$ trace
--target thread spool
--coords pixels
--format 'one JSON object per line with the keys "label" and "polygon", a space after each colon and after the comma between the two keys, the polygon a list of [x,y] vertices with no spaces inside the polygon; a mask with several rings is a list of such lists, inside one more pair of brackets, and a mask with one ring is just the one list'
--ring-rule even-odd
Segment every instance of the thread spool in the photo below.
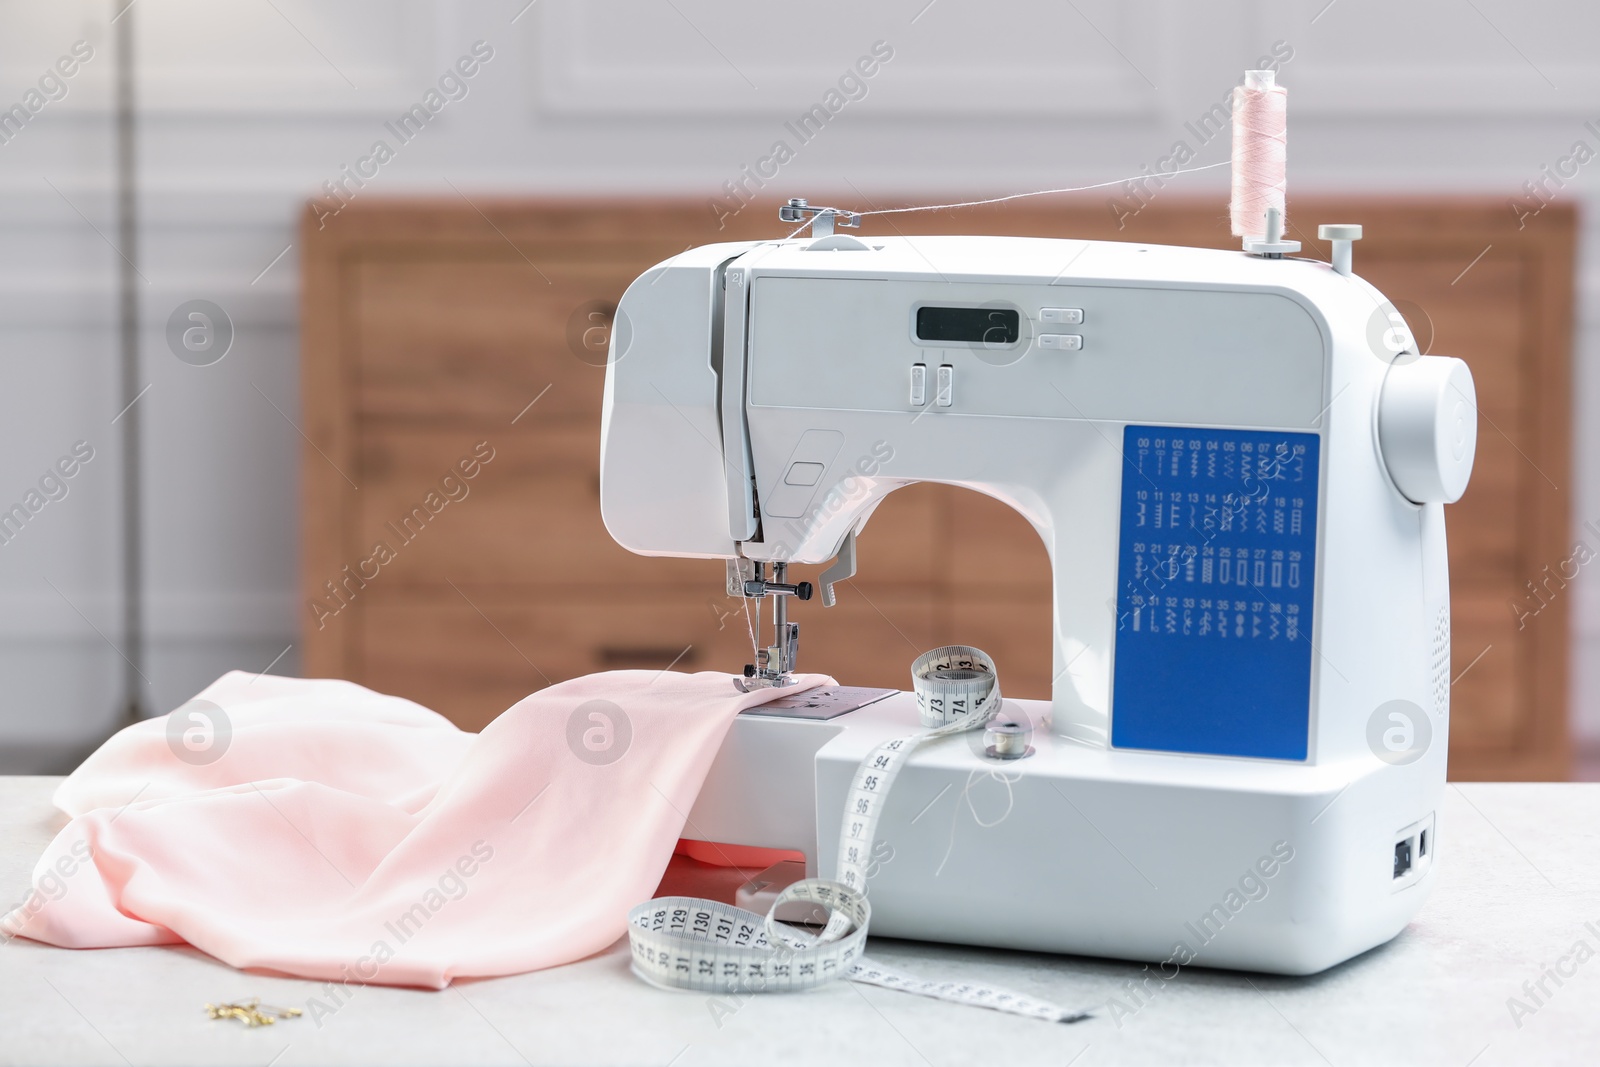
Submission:
{"label": "thread spool", "polygon": [[1007,760],[1021,759],[1034,753],[1029,743],[1032,731],[1028,724],[1012,719],[996,719],[987,724],[984,735],[985,754],[992,759]]}
{"label": "thread spool", "polygon": [[1286,135],[1287,91],[1275,83],[1275,73],[1270,70],[1245,71],[1244,84],[1235,88],[1233,94],[1232,153],[1230,212],[1232,235],[1250,240],[1266,237],[1266,211],[1276,207],[1283,225],[1287,226],[1286,203]]}

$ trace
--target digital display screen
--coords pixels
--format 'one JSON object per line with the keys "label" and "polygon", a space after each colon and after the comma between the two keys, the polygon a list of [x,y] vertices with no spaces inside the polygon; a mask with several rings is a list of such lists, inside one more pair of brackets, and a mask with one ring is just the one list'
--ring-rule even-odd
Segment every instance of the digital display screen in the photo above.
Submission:
{"label": "digital display screen", "polygon": [[979,344],[997,346],[1017,343],[1020,332],[1020,317],[1018,311],[1011,309],[970,307],[920,307],[916,314],[916,335],[919,340]]}

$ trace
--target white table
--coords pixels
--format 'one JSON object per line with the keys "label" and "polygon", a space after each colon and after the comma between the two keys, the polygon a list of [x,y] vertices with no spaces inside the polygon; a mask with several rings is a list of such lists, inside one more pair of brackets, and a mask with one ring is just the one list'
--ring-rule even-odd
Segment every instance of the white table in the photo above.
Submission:
{"label": "white table", "polygon": [[[1439,1064],[1450,1067],[1600,1062],[1600,955],[1585,962],[1517,1026],[1507,1003],[1582,940],[1600,954],[1600,784],[1465,784],[1450,787],[1440,811],[1439,885],[1415,922],[1393,942],[1318,976],[1298,979],[1189,968],[1132,1016],[1115,1020],[1107,1012],[1073,1025],[1039,1023],[846,982],[798,995],[754,997],[719,1024],[703,995],[657,991],[631,976],[625,939],[598,957],[558,969],[508,978],[462,982],[443,993],[362,987],[328,1018],[293,1020],[254,1030],[205,1017],[202,1004],[254,995],[271,1004],[303,1007],[318,983],[241,974],[187,947],[68,952],[17,939],[0,948],[0,1064],[299,1064],[585,1063],[669,1065],[869,1062],[886,1065],[1027,1064],[1086,1067],[1112,1063]],[[1072,1005],[1106,1003],[1127,982],[1143,974],[1138,964],[873,940],[871,955],[908,972],[984,980]],[[0,902],[21,901],[36,857],[65,819],[48,805],[54,778],[0,778]]]}

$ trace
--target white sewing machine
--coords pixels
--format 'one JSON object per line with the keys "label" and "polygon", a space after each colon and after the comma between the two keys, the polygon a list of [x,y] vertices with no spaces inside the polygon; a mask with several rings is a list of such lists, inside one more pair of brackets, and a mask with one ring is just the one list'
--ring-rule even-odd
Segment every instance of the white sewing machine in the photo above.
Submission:
{"label": "white sewing machine", "polygon": [[[611,536],[636,554],[729,559],[730,591],[774,601],[775,641],[746,670],[747,684],[782,684],[795,666],[799,636],[783,605],[811,588],[785,582],[787,564],[834,561],[823,588],[854,571],[855,535],[894,489],[923,480],[968,487],[1010,504],[1038,530],[1054,567],[1054,685],[1050,702],[1006,699],[1003,713],[1035,726],[1027,757],[1000,762],[956,738],[920,750],[899,779],[878,834],[887,847],[870,883],[873,934],[1161,962],[1304,974],[1321,970],[1392,938],[1418,909],[1433,879],[1436,803],[1445,779],[1449,684],[1449,604],[1443,506],[1465,491],[1477,434],[1472,378],[1460,360],[1415,355],[1403,322],[1377,290],[1348,271],[1356,227],[1327,227],[1335,264],[1289,258],[1273,227],[1254,254],[1151,245],[994,237],[857,237],[832,232],[837,213],[824,208],[810,238],[697,247],[649,270],[628,289],[617,314],[604,397],[600,501]],[[913,697],[903,692],[869,703],[741,715],[720,753],[685,831],[718,842],[802,851],[809,874],[832,875],[845,793],[857,764],[879,741],[916,731]],[[1010,815],[985,828],[963,806],[972,775],[997,770],[1012,781]],[[819,212],[794,201],[785,218]]]}

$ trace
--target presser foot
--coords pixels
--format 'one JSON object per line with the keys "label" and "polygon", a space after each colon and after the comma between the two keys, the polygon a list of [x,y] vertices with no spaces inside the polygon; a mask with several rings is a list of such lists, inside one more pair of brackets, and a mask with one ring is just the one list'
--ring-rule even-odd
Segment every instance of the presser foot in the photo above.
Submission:
{"label": "presser foot", "polygon": [[787,565],[781,562],[772,564],[772,578],[768,578],[765,564],[730,558],[728,562],[728,587],[730,595],[739,595],[757,602],[757,618],[753,635],[760,627],[760,604],[766,597],[772,600],[775,644],[756,651],[756,662],[745,666],[743,680],[736,679],[735,684],[741,691],[750,692],[756,689],[786,687],[794,684],[793,671],[798,655],[799,625],[787,619],[787,598],[792,596],[802,600],[811,600],[814,586],[808,582],[788,584],[786,580]]}
{"label": "presser foot", "polygon": [[787,656],[783,647],[777,646],[759,650],[756,663],[745,665],[743,678],[735,678],[735,686],[746,693],[760,689],[788,687],[794,684],[793,675],[785,667],[794,662],[794,651],[798,643],[798,624],[788,623],[785,627],[791,631],[787,636],[788,641]]}
{"label": "presser foot", "polygon": [[791,686],[794,682],[791,676],[784,675],[771,678],[756,676],[750,676],[733,679],[734,685],[739,691],[748,693],[767,688],[777,688]]}

